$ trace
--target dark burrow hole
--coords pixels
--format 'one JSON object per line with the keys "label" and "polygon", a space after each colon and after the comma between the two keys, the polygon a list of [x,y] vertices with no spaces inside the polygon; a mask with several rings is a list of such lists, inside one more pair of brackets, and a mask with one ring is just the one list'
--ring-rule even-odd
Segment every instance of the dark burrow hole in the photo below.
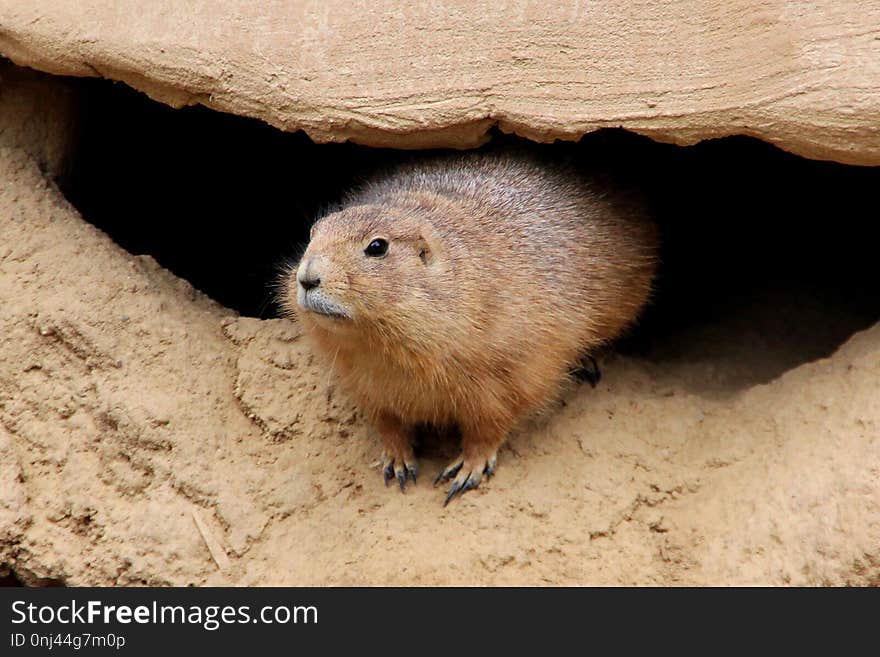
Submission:
{"label": "dark burrow hole", "polygon": [[[576,144],[553,144],[543,148],[608,171],[646,192],[664,236],[663,265],[653,302],[637,328],[618,344],[618,350],[641,358],[660,375],[677,376],[679,365],[705,364],[704,374],[684,383],[698,390],[723,392],[766,381],[799,364],[831,354],[846,338],[880,319],[880,278],[877,274],[879,168],[857,167],[803,159],[751,138],[737,137],[708,141],[689,148],[659,144],[618,129],[589,134]],[[118,83],[78,80],[84,97],[78,146],[60,186],[82,215],[133,254],[146,254],[221,303],[245,315],[267,318],[278,315],[270,288],[280,263],[295,256],[307,240],[310,222],[362,176],[392,160],[414,154],[345,144],[314,145],[304,134],[283,133],[259,121],[215,112],[199,106],[174,110]],[[497,133],[494,142],[514,139]]]}

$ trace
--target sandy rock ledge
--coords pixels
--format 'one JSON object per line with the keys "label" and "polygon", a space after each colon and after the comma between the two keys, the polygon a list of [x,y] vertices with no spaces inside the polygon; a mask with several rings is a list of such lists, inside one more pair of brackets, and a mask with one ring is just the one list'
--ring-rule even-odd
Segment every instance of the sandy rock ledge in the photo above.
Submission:
{"label": "sandy rock ledge", "polygon": [[296,0],[292,2],[217,0],[208,5],[164,0],[32,0],[0,4],[0,53],[19,64],[58,74],[102,77],[122,81],[172,106],[203,104],[222,111],[255,117],[288,131],[303,129],[316,141],[353,140],[366,145],[417,148],[433,146],[469,147],[480,143],[492,126],[536,140],[575,139],[600,127],[623,127],[659,140],[683,144],[733,134],[753,135],[799,155],[854,164],[880,164],[880,2],[758,0],[734,3],[712,0],[677,2],[587,0],[559,2],[404,2],[397,0]]}

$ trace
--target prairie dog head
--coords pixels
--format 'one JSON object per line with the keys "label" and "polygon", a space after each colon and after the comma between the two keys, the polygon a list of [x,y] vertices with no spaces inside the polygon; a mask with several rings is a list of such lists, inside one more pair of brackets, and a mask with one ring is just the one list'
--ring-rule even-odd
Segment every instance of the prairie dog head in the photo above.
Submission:
{"label": "prairie dog head", "polygon": [[366,205],[351,207],[324,217],[313,226],[309,244],[295,270],[290,269],[281,303],[309,326],[317,325],[333,332],[369,327],[384,332],[412,324],[421,324],[429,312],[437,275],[444,269],[439,257],[440,246],[432,237],[430,227],[410,211],[392,207]]}

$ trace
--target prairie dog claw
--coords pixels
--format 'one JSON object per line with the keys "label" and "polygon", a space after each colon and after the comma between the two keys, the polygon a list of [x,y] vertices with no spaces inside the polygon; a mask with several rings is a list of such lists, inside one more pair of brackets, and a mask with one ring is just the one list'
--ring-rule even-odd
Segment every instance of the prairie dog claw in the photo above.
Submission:
{"label": "prairie dog claw", "polygon": [[443,470],[439,474],[434,483],[436,485],[453,479],[444,502],[444,507],[456,497],[467,491],[478,487],[483,479],[484,474],[488,480],[495,472],[497,465],[497,458],[494,452],[489,458],[472,460],[461,457],[455,460]]}

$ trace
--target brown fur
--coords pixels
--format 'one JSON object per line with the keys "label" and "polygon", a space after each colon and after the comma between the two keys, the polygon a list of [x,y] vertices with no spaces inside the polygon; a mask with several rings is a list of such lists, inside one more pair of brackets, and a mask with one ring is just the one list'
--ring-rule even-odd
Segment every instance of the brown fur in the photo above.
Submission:
{"label": "brown fur", "polygon": [[[567,167],[549,164],[522,153],[472,153],[428,159],[383,176],[349,198],[342,209],[321,219],[312,229],[311,241],[298,267],[300,276],[319,276],[320,306],[347,314],[344,319],[323,316],[299,307],[296,269],[289,272],[281,303],[298,317],[306,333],[380,433],[385,449],[386,478],[395,472],[403,488],[407,475],[416,478],[411,436],[415,424],[459,425],[462,437],[462,456],[440,475],[445,480],[456,476],[449,497],[475,486],[495,468],[495,452],[521,417],[548,405],[579,358],[611,340],[633,322],[648,298],[655,269],[656,230],[637,205],[604,190]],[[364,248],[376,237],[389,242],[387,256],[380,258],[365,256]]]}

